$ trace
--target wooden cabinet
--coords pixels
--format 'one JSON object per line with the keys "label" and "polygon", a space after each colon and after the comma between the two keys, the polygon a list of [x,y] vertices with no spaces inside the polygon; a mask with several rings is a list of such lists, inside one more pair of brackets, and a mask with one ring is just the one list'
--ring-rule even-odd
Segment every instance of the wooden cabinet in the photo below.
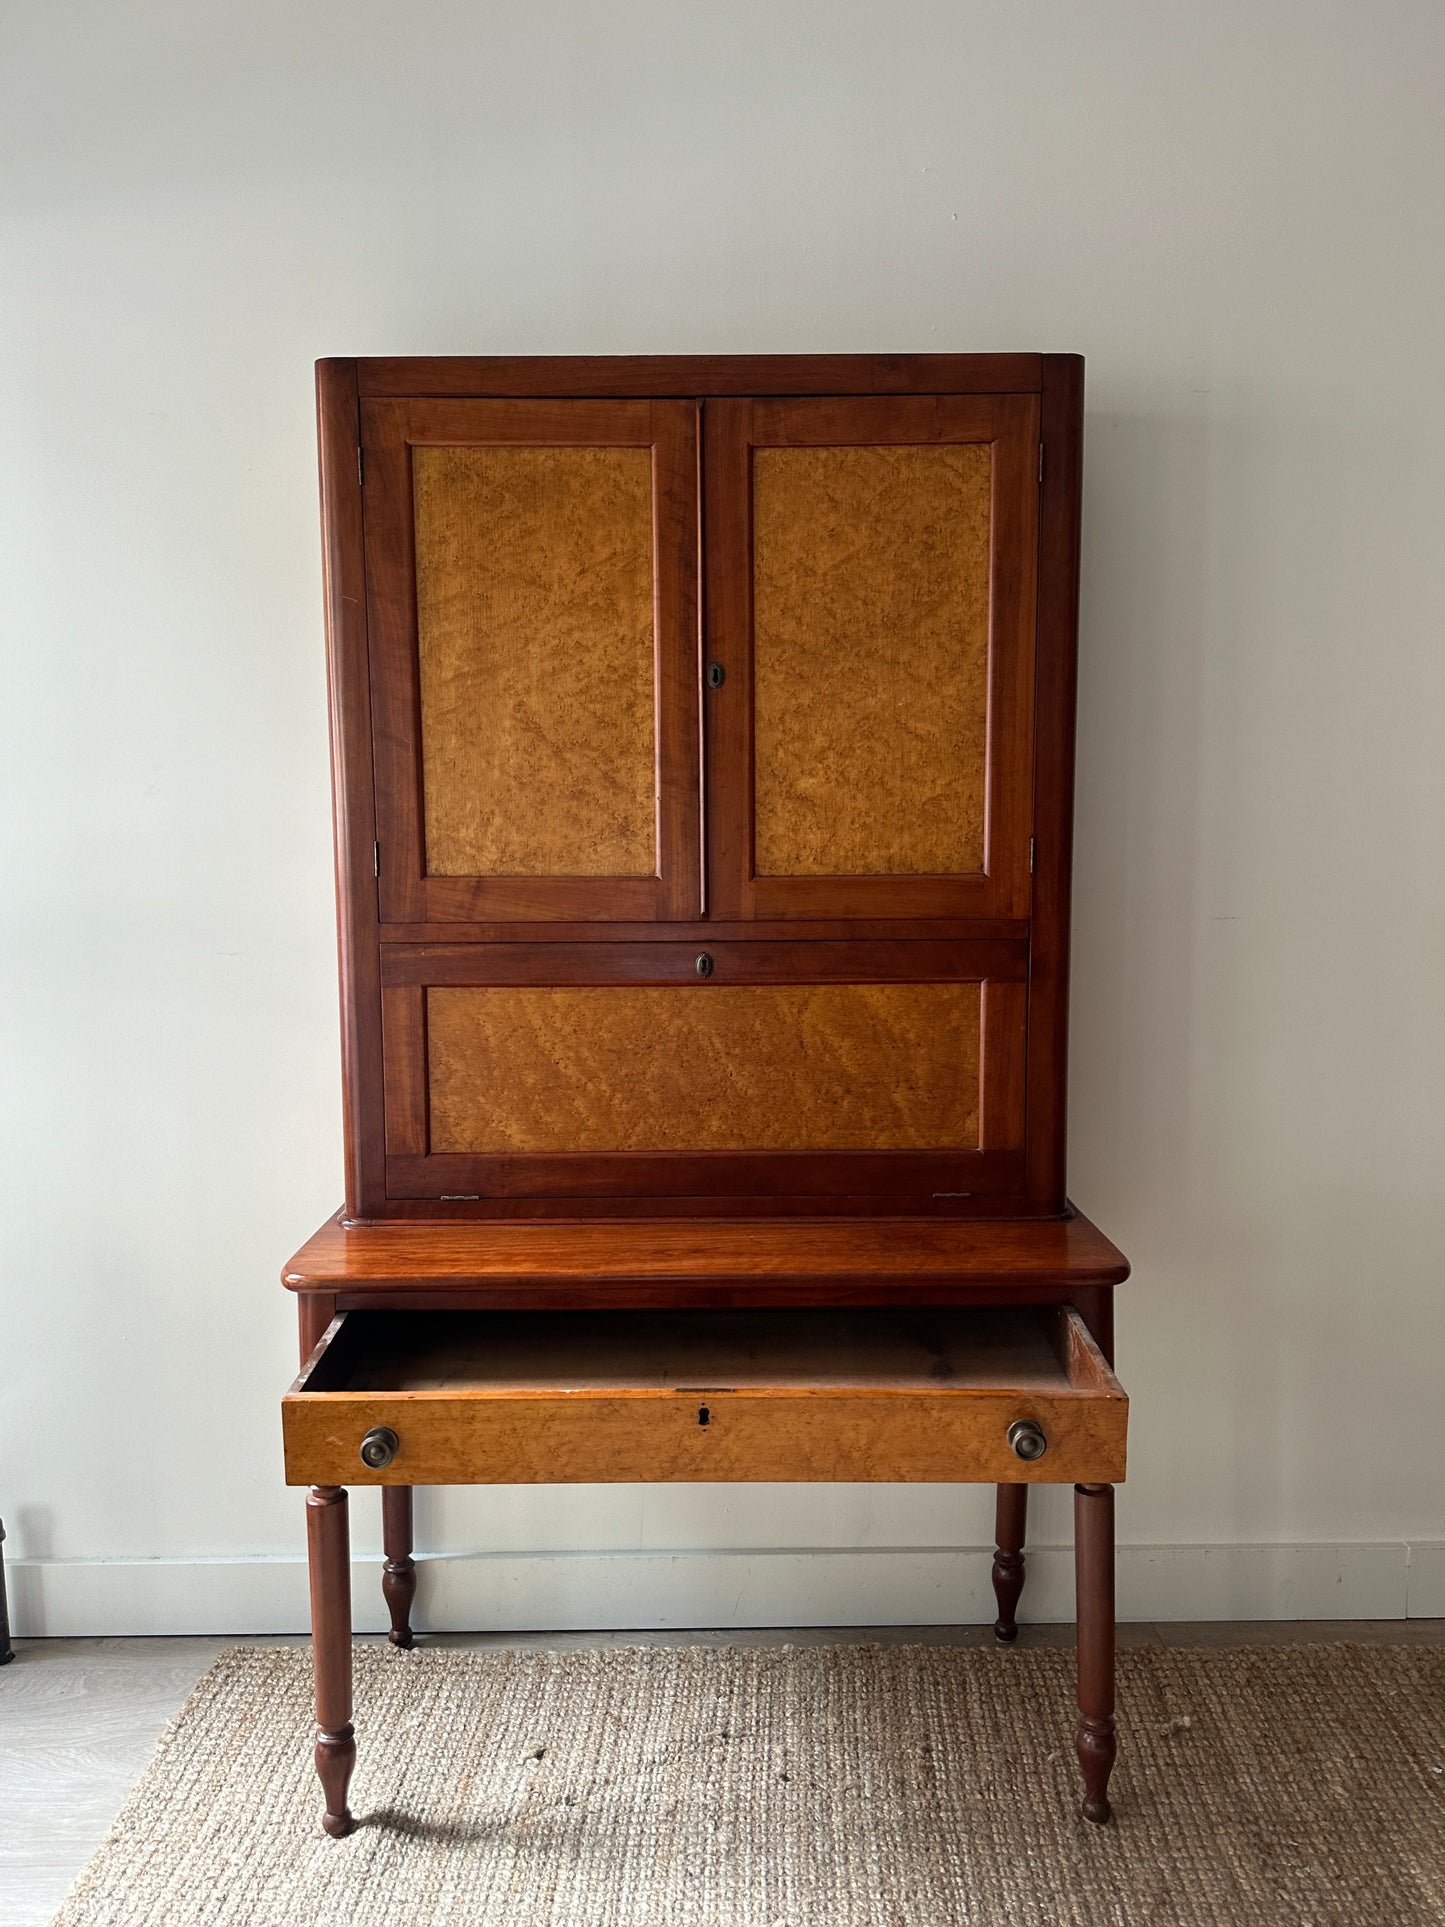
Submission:
{"label": "wooden cabinet", "polygon": [[283,1409],[288,1479],[306,1484],[323,1827],[351,1830],[350,1573],[345,1483],[380,1485],[392,1641],[411,1644],[413,1484],[701,1479],[973,1480],[997,1483],[996,1636],[1016,1636],[1029,1483],[1074,1483],[1083,1814],[1104,1822],[1113,1749],[1113,1481],[1123,1476],[1128,1403],[1111,1369],[1112,1293],[1128,1263],[1064,1196],[1065,1068],[1082,363],[1069,355],[329,360],[318,367],[344,1046],[347,1202],[282,1273],[298,1299],[304,1368]]}
{"label": "wooden cabinet", "polygon": [[322,363],[320,385],[347,1049],[348,1209],[355,1217],[673,1212],[1048,1215],[1063,1210],[1062,1096],[1080,372],[1071,356]]}

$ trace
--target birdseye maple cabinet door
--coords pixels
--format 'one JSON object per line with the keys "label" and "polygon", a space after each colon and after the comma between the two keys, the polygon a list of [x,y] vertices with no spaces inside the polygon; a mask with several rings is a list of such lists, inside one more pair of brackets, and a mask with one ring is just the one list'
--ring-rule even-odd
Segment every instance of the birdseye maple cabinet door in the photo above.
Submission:
{"label": "birdseye maple cabinet door", "polygon": [[529,399],[371,399],[362,403],[363,489],[381,918],[398,922],[692,918],[701,908],[698,619],[698,408],[692,401]]}
{"label": "birdseye maple cabinet door", "polygon": [[790,918],[1028,916],[1030,906],[1031,762],[1039,449],[1039,398],[1029,394],[708,401],[705,411],[706,603],[709,910],[719,917]]}
{"label": "birdseye maple cabinet door", "polygon": [[393,1200],[590,1199],[638,1197],[900,1199],[937,1209],[937,1201],[1016,1197],[1022,1190],[1027,945],[1019,943],[711,941],[707,947],[673,941],[385,945],[382,961],[387,1190]]}

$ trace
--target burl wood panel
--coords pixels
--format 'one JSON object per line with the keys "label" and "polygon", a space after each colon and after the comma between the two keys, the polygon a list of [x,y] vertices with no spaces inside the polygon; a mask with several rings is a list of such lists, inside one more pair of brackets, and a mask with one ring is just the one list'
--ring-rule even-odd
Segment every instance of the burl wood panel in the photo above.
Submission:
{"label": "burl wood panel", "polygon": [[[759,1481],[1011,1482],[1117,1482],[1125,1478],[1127,1407],[1122,1401],[1060,1389],[1057,1393],[738,1393],[491,1397],[477,1394],[292,1394],[282,1400],[286,1477],[292,1485],[346,1480],[350,1485]],[[371,1471],[359,1460],[359,1441],[372,1425],[388,1425],[402,1441],[398,1455],[384,1471]],[[1050,1441],[1046,1455],[1031,1463],[1017,1459],[1007,1444],[1007,1427],[1019,1418],[1037,1421]],[[703,1404],[710,1422],[698,1423]]]}
{"label": "burl wood panel", "polygon": [[454,876],[649,875],[657,870],[652,455],[646,447],[417,446],[412,450],[426,857],[429,874]]}
{"label": "burl wood panel", "polygon": [[759,447],[753,453],[755,864],[759,876],[967,874],[983,870],[988,681],[991,454],[988,443],[938,446]]}
{"label": "burl wood panel", "polygon": [[426,993],[431,1147],[434,1152],[529,1153],[594,1151],[855,1150],[973,1149],[978,1141],[981,996],[978,983],[570,987],[433,987]]}

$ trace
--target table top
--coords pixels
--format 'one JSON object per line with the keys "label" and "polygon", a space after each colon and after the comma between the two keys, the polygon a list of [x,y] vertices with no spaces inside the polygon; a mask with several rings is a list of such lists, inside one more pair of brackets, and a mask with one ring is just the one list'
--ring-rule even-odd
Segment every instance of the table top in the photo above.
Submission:
{"label": "table top", "polygon": [[1117,1285],[1130,1274],[1127,1259],[1089,1220],[1072,1208],[1069,1217],[1045,1220],[984,1220],[900,1218],[723,1220],[599,1219],[508,1221],[410,1219],[368,1223],[346,1223],[338,1212],[285,1265],[281,1281],[292,1291],[333,1293],[593,1286],[740,1289],[777,1285],[856,1292],[886,1286],[1074,1289]]}

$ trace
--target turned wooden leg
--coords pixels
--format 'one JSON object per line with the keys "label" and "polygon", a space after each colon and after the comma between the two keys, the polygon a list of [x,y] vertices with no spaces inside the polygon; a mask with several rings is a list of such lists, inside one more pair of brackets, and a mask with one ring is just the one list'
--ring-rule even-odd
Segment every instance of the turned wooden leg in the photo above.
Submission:
{"label": "turned wooden leg", "polygon": [[416,1589],[415,1565],[412,1557],[413,1525],[413,1494],[410,1486],[387,1486],[382,1488],[382,1509],[385,1561],[382,1584],[384,1597],[391,1616],[390,1642],[399,1647],[410,1648],[413,1643],[410,1615]]}
{"label": "turned wooden leg", "polygon": [[352,1672],[348,1494],[342,1487],[316,1486],[307,1493],[307,1516],[316,1725],[315,1763],[325,1796],[324,1831],[337,1838],[350,1833],[354,1823],[347,1802],[347,1791],[355,1761],[355,1744],[352,1723]]}
{"label": "turned wooden leg", "polygon": [[998,1640],[1011,1643],[1017,1636],[1016,1613],[1025,1578],[1024,1551],[1028,1489],[1025,1484],[999,1484],[997,1488],[996,1517],[996,1549],[991,1576],[999,1610],[993,1631]]}
{"label": "turned wooden leg", "polygon": [[1079,1720],[1076,1735],[1076,1749],[1086,1789],[1082,1809],[1085,1818],[1101,1825],[1111,1817],[1107,1788],[1116,1753],[1115,1720],[1115,1572],[1113,1487],[1108,1485],[1076,1485],[1075,1494],[1077,1654]]}

